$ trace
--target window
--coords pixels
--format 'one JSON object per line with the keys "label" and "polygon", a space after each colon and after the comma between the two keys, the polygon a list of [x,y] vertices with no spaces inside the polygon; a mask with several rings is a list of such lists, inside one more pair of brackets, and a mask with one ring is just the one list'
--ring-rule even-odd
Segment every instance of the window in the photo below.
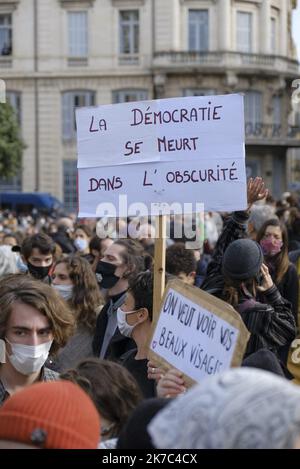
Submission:
{"label": "window", "polygon": [[76,135],[75,109],[79,107],[93,106],[95,103],[95,93],[91,91],[69,91],[62,94],[62,112],[63,130],[62,128],[63,136],[63,141],[69,141],[75,139]]}
{"label": "window", "polygon": [[88,53],[88,30],[87,11],[79,11],[75,12],[71,11],[73,12],[68,12],[68,22],[69,44],[69,57],[78,58],[87,57]]}
{"label": "window", "polygon": [[272,137],[279,137],[281,136],[282,126],[282,100],[281,96],[275,95],[277,96],[273,96],[272,100],[273,114],[272,125],[273,123],[272,130]]}
{"label": "window", "polygon": [[209,37],[208,14],[208,10],[189,10],[189,18],[188,16],[189,25],[188,29],[189,33],[189,51],[208,51]]}
{"label": "window", "polygon": [[21,126],[21,95],[19,92],[7,91],[6,94],[7,102],[11,105],[15,112],[18,124]]}
{"label": "window", "polygon": [[64,205],[66,210],[75,211],[77,210],[77,160],[63,160],[63,183]]}
{"label": "window", "polygon": [[[9,191],[7,192],[14,191],[21,192],[22,188],[22,181],[21,170],[19,170],[17,175],[11,178],[7,179],[0,178],[0,191],[3,192]],[[1,198],[0,201],[1,203]]]}
{"label": "window", "polygon": [[[137,63],[137,57],[133,57],[139,53],[139,10],[125,10],[119,12],[120,24],[120,36],[119,51],[121,55],[130,57],[129,62]],[[128,63],[128,57],[124,59],[125,63]]]}
{"label": "window", "polygon": [[275,55],[277,51],[277,25],[276,20],[275,18],[271,18],[271,36],[270,41],[271,39],[271,45],[270,49],[272,53],[273,54]]}
{"label": "window", "polygon": [[273,114],[273,124],[277,126],[280,125],[281,125],[282,119],[281,115],[282,111],[282,100],[280,96],[274,96],[272,100]]}
{"label": "window", "polygon": [[262,116],[262,93],[255,91],[245,92],[245,97],[244,101],[245,107],[245,117],[246,135],[256,135],[261,134]]}
{"label": "window", "polygon": [[12,15],[10,14],[0,14],[0,55],[4,56],[8,56],[12,54]]}
{"label": "window", "polygon": [[113,100],[112,98],[113,103],[123,103],[127,102],[138,101],[147,100],[148,98],[148,91],[146,90],[115,90],[117,91],[113,91]]}
{"label": "window", "polygon": [[237,50],[241,52],[250,53],[252,52],[252,14],[244,12],[237,12]]}
{"label": "window", "polygon": [[187,97],[188,96],[211,96],[217,94],[215,90],[211,89],[200,89],[194,88],[192,89],[184,89],[183,92],[183,96]]}
{"label": "window", "polygon": [[247,159],[246,164],[246,175],[247,179],[252,178],[256,178],[256,177],[261,175],[262,174],[261,169],[261,163],[259,160],[255,160]]}

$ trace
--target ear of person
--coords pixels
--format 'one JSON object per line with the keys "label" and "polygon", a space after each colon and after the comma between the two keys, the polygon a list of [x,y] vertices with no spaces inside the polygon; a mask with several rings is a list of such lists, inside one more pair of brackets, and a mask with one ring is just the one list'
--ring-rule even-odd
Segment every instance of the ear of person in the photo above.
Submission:
{"label": "ear of person", "polygon": [[143,319],[149,316],[149,314],[147,308],[141,308],[138,312],[138,317],[139,319]]}

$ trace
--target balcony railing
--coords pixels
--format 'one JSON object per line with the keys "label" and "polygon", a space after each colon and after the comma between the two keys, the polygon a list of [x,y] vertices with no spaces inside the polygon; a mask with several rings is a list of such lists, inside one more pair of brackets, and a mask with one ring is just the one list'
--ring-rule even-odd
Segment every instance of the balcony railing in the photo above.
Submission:
{"label": "balcony railing", "polygon": [[298,61],[279,56],[271,55],[234,52],[227,52],[217,51],[209,52],[187,51],[176,52],[174,51],[163,51],[154,53],[154,67],[185,67],[189,66],[193,67],[197,66],[223,68],[237,68],[264,69],[272,71],[276,70],[281,71],[287,71],[297,73],[299,72],[299,65]]}
{"label": "balcony railing", "polygon": [[0,54],[0,68],[11,68],[12,66],[12,56],[1,56]]}
{"label": "balcony railing", "polygon": [[139,54],[137,53],[127,54],[123,53],[125,54],[119,54],[119,65],[138,65],[139,63]]}
{"label": "balcony railing", "polygon": [[68,60],[68,66],[73,67],[86,67],[88,64],[88,58],[86,57],[69,57]]}

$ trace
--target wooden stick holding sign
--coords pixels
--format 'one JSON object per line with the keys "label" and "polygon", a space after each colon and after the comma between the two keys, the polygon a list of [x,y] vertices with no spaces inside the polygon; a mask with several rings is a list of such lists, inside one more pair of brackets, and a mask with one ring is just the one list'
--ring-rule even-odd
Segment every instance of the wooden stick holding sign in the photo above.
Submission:
{"label": "wooden stick holding sign", "polygon": [[208,377],[230,368],[241,364],[248,340],[250,335],[239,314],[227,303],[195,287],[189,286],[178,280],[173,280],[168,283],[161,303],[160,314],[152,321],[152,330],[150,334],[148,358],[156,363],[165,370],[176,368],[182,372],[187,386],[191,386],[196,382],[201,382]]}
{"label": "wooden stick holding sign", "polygon": [[164,293],[165,285],[165,272],[166,250],[166,215],[160,215],[156,217],[156,221],[155,234],[156,232],[154,255],[154,274],[153,297],[153,320],[156,320],[159,314],[160,306],[162,298]]}

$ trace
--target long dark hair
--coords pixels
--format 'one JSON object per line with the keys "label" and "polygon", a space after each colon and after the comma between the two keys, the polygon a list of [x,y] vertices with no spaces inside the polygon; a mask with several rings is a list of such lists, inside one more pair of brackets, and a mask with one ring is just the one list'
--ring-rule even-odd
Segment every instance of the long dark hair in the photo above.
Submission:
{"label": "long dark hair", "polygon": [[124,263],[127,264],[128,271],[122,277],[129,279],[134,276],[140,272],[150,269],[152,264],[152,257],[145,253],[143,246],[139,242],[135,240],[129,239],[121,239],[114,242],[114,244],[124,247],[124,251],[120,253]]}
{"label": "long dark hair", "polygon": [[222,299],[231,305],[235,308],[240,304],[240,298],[245,292],[242,291],[243,287],[254,297],[256,296],[257,278],[251,278],[243,281],[239,280],[235,280],[225,277],[224,280],[224,286],[223,290]]}
{"label": "long dark hair", "polygon": [[95,276],[89,263],[87,260],[75,254],[60,259],[56,264],[56,265],[64,263],[74,286],[73,294],[71,299],[68,302],[72,310],[75,311],[77,326],[82,325],[93,331],[96,324],[97,315],[97,311],[104,302],[99,289]]}
{"label": "long dark hair", "polygon": [[277,219],[272,219],[267,221],[266,221],[260,229],[257,234],[257,242],[260,243],[264,236],[266,231],[267,227],[271,226],[280,228],[282,235],[282,239],[283,245],[281,250],[278,254],[274,256],[273,264],[275,269],[275,283],[278,285],[283,278],[289,267],[288,246],[288,235],[286,227]]}

